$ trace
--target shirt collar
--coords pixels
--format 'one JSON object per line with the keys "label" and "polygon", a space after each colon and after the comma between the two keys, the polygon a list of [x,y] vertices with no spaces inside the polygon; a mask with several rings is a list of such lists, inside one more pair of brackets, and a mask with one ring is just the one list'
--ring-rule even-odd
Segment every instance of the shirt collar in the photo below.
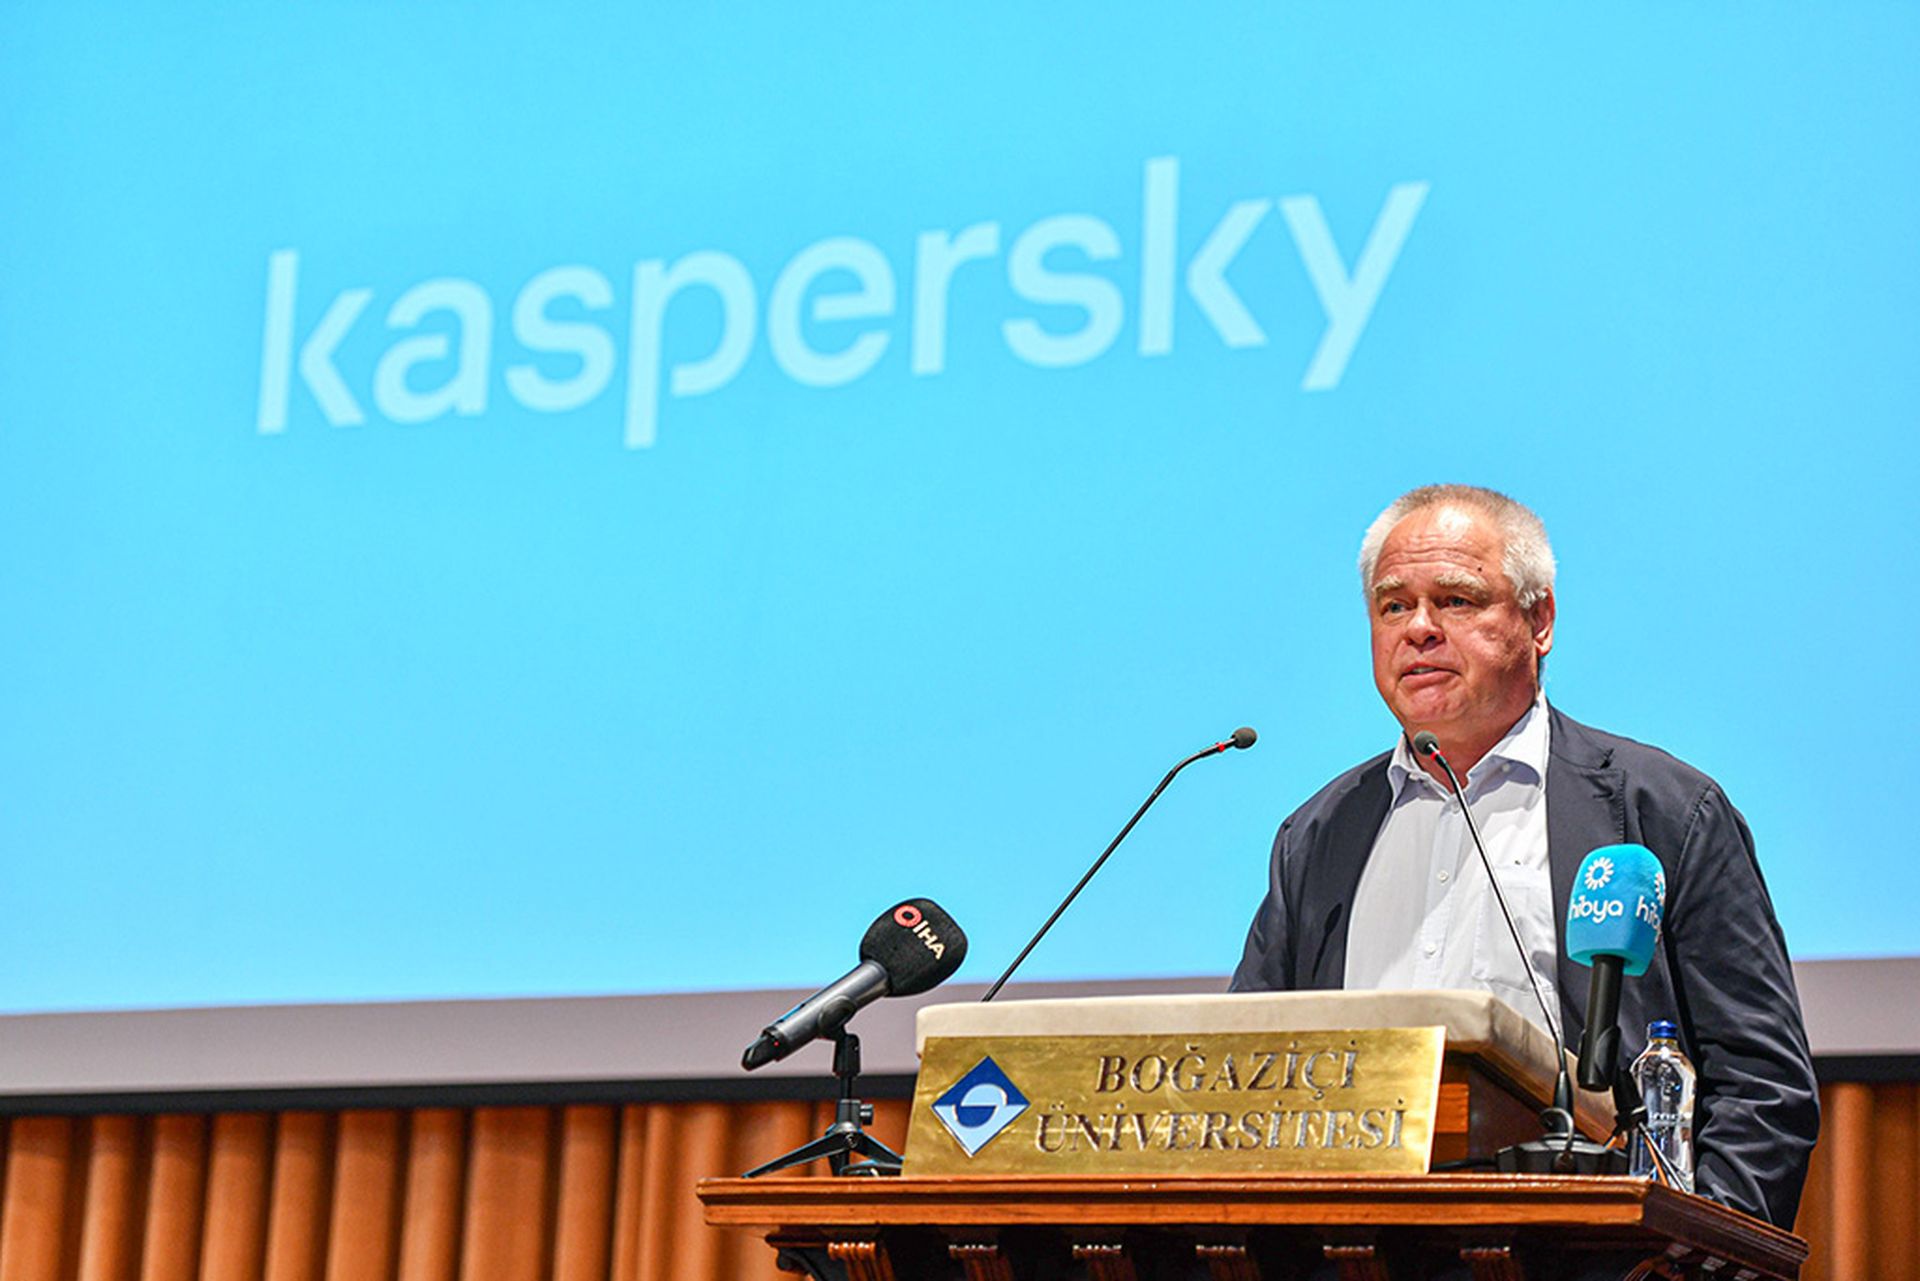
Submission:
{"label": "shirt collar", "polygon": [[[1543,687],[1529,708],[1460,783],[1469,791],[1481,780],[1492,776],[1501,765],[1521,782],[1537,786],[1544,781],[1549,749],[1549,719]],[[1444,794],[1447,790],[1415,762],[1407,734],[1403,732],[1397,740],[1388,765],[1388,776],[1393,804],[1400,801],[1410,779],[1417,777]]]}

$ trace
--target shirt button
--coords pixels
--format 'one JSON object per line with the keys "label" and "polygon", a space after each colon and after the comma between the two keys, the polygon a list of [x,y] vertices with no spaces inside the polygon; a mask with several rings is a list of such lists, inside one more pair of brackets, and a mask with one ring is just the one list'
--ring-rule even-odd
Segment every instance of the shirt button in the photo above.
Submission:
{"label": "shirt button", "polygon": [[1436,951],[1436,946],[1430,943],[1423,946],[1423,954],[1429,957],[1434,955]]}
{"label": "shirt button", "polygon": [[1437,879],[1442,883],[1447,883],[1450,879],[1450,871],[1442,870],[1438,872]]}

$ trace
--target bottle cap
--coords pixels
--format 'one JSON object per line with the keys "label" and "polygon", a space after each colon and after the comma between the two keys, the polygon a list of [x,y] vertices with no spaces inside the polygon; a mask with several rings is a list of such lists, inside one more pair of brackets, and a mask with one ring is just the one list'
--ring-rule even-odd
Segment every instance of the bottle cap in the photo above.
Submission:
{"label": "bottle cap", "polygon": [[1677,1027],[1674,1022],[1667,1020],[1654,1020],[1648,1026],[1648,1040],[1655,1040],[1664,1039],[1671,1040],[1677,1039]]}

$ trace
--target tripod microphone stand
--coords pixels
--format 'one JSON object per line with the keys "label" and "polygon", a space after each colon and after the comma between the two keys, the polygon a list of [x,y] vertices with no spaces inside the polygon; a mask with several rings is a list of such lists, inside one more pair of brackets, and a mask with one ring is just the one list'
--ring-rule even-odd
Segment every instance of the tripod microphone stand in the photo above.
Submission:
{"label": "tripod microphone stand", "polygon": [[[861,1065],[859,1038],[842,1026],[832,1034],[834,1045],[833,1070],[840,1086],[834,1121],[821,1137],[747,1172],[743,1177],[752,1178],[826,1158],[833,1176],[875,1176],[900,1175],[903,1158],[864,1130],[873,1120],[873,1106],[856,1098],[856,1081]],[[855,1162],[856,1155],[867,1159]]]}

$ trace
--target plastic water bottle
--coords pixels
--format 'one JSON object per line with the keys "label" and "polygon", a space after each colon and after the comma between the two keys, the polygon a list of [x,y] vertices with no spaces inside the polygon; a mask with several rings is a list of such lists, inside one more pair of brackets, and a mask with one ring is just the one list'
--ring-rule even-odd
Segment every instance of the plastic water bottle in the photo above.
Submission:
{"label": "plastic water bottle", "polygon": [[1645,1121],[1633,1145],[1630,1169],[1633,1176],[1658,1179],[1690,1193],[1694,1186],[1693,1122],[1696,1072],[1678,1044],[1676,1024],[1660,1019],[1649,1024],[1647,1049],[1633,1062],[1630,1070],[1646,1111]]}

